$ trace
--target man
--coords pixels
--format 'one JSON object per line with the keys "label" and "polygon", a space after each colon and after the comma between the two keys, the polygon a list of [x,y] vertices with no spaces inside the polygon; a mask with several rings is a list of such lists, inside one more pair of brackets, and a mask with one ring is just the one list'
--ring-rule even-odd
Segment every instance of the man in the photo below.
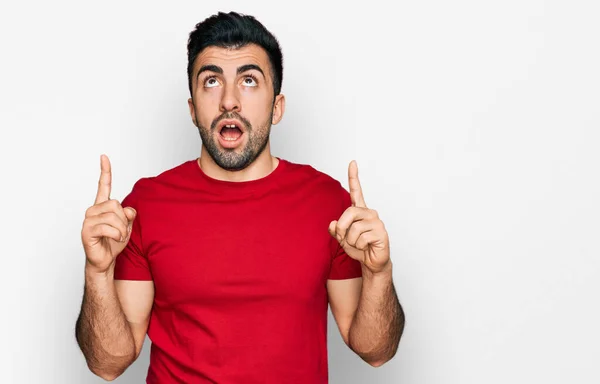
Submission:
{"label": "man", "polygon": [[269,137],[271,124],[277,124],[284,117],[285,97],[280,93],[282,78],[282,55],[277,40],[255,18],[234,13],[215,15],[198,24],[189,37],[188,48],[189,107],[193,123],[198,127],[202,141],[201,155],[154,177],[141,178],[121,203],[110,198],[111,168],[107,156],[101,156],[101,173],[95,204],[87,210],[81,236],[86,256],[84,297],[75,335],[91,371],[108,381],[116,378],[139,356],[146,333],[152,341],[147,383],[328,383],[326,332],[328,303],[345,343],[369,364],[379,367],[394,356],[404,327],[404,315],[393,286],[388,234],[376,212],[365,206],[355,162],[349,163],[349,193],[335,180],[307,165],[296,164],[271,155]]}

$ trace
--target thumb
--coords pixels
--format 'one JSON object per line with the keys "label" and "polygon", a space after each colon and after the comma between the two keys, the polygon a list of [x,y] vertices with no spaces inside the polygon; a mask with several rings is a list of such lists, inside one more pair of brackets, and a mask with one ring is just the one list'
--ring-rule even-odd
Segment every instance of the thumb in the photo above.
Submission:
{"label": "thumb", "polygon": [[336,232],[337,220],[333,220],[329,225],[329,229],[328,227],[329,234],[333,237],[337,239]]}
{"label": "thumb", "polygon": [[125,207],[124,210],[126,216],[129,222],[133,222],[137,214],[136,210],[135,209],[130,207]]}

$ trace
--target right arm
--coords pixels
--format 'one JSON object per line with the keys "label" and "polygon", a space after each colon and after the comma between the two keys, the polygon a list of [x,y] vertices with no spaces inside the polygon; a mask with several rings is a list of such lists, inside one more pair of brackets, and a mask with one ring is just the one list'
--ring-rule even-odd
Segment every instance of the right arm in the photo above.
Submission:
{"label": "right arm", "polygon": [[147,331],[154,292],[153,281],[128,281],[114,280],[112,275],[98,275],[86,270],[85,275],[85,287],[81,311],[76,324],[76,339],[85,357],[88,367],[93,373],[106,380],[113,380],[123,373],[137,358],[140,354]]}
{"label": "right arm", "polygon": [[106,380],[113,380],[124,372],[127,367],[139,356],[145,338],[154,296],[153,281],[127,281],[114,279],[114,266],[117,255],[123,250],[129,240],[133,221],[136,214],[132,208],[124,208],[115,200],[109,200],[111,177],[109,158],[103,157],[101,161],[101,175],[95,204],[87,210],[82,232],[82,241],[86,255],[84,294],[80,313],[76,323],[76,338],[91,371]]}

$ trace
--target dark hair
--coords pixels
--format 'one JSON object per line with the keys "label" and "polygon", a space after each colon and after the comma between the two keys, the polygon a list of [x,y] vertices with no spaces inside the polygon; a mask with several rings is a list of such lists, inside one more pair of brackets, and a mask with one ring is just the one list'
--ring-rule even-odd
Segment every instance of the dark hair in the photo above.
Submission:
{"label": "dark hair", "polygon": [[280,93],[283,76],[283,59],[281,49],[277,40],[261,23],[252,16],[232,12],[226,13],[220,12],[195,25],[195,30],[190,33],[187,47],[188,53],[188,64],[187,69],[189,90],[192,95],[192,72],[195,60],[202,50],[210,46],[238,49],[250,44],[255,44],[263,48],[266,52],[270,61],[273,86],[275,96]]}

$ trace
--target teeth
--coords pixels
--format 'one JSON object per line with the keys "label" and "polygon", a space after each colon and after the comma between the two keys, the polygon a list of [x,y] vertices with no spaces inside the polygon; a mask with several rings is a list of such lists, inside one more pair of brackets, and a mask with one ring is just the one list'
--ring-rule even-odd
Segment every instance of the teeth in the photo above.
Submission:
{"label": "teeth", "polygon": [[[221,136],[223,140],[233,142],[238,140],[240,138],[229,138],[222,135]],[[235,128],[238,127],[234,124],[227,124],[222,127],[229,128]]]}

